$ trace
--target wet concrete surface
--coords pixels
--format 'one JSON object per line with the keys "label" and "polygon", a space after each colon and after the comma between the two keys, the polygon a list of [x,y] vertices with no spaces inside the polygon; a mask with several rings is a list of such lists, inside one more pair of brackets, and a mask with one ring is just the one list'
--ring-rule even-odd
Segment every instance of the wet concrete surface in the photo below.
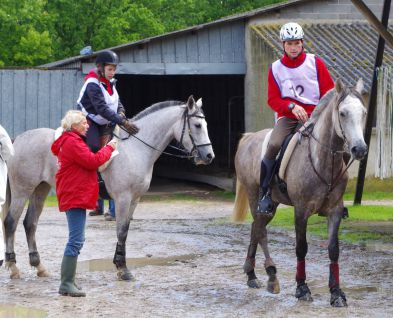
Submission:
{"label": "wet concrete surface", "polygon": [[[67,229],[65,215],[58,212],[56,208],[45,208],[39,222],[37,233],[37,242],[42,261],[53,276],[45,278],[38,278],[34,269],[29,266],[27,245],[22,224],[19,224],[16,236],[16,248],[17,264],[23,276],[18,280],[11,280],[4,266],[0,268],[0,317],[25,317],[20,315],[8,316],[2,314],[4,308],[12,315],[13,308],[30,308],[40,315],[44,312],[46,317],[264,317],[393,317],[393,288],[393,253],[392,249],[370,250],[346,244],[341,244],[340,270],[342,287],[347,296],[349,306],[345,308],[330,308],[330,295],[327,287],[329,262],[325,240],[310,239],[307,266],[308,283],[314,299],[312,303],[299,303],[294,296],[296,263],[294,233],[276,230],[270,232],[270,252],[277,266],[282,293],[275,295],[269,294],[265,289],[267,279],[263,267],[264,260],[260,248],[257,255],[256,274],[265,287],[259,290],[247,288],[242,268],[249,240],[250,224],[232,224],[229,219],[233,206],[233,202],[199,201],[157,202],[140,202],[131,223],[127,241],[127,253],[128,265],[136,280],[132,282],[118,282],[112,260],[116,243],[115,222],[106,222],[102,216],[88,218],[85,243],[78,261],[77,282],[87,294],[87,298],[71,298],[58,295],[61,258],[67,238]],[[45,317],[31,315],[27,317]]]}

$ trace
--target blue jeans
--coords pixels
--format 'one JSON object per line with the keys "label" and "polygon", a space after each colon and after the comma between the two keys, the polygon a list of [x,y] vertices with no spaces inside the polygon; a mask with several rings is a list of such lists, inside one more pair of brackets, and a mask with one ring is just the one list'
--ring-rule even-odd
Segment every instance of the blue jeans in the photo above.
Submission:
{"label": "blue jeans", "polygon": [[[109,212],[111,216],[115,217],[115,205],[114,200],[109,200]],[[102,199],[98,199],[98,203],[97,201],[99,211],[104,211],[104,200]]]}
{"label": "blue jeans", "polygon": [[65,248],[64,256],[78,256],[83,246],[85,239],[86,210],[79,208],[73,208],[67,211],[66,211],[69,233],[68,241]]}

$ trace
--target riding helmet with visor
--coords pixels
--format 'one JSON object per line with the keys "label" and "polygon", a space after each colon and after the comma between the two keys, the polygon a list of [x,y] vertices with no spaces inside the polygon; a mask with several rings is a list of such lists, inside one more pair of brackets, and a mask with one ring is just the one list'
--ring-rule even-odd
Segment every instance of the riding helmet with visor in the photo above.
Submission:
{"label": "riding helmet with visor", "polygon": [[97,55],[95,63],[98,65],[98,64],[103,65],[111,64],[112,65],[118,65],[119,61],[118,55],[114,52],[110,50],[104,50],[106,51],[99,52]]}
{"label": "riding helmet with visor", "polygon": [[284,24],[281,28],[280,33],[280,37],[281,41],[285,42],[286,41],[299,40],[303,40],[304,36],[304,33],[302,28],[298,23],[292,22],[291,22]]}

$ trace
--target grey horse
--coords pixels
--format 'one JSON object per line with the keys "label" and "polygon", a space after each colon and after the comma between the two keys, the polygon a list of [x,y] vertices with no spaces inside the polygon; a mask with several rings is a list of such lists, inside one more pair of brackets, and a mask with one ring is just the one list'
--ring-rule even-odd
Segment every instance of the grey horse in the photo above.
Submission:
{"label": "grey horse", "polygon": [[[130,222],[139,199],[148,189],[151,181],[154,163],[173,138],[180,142],[184,148],[185,156],[192,158],[195,164],[209,164],[215,157],[209,137],[201,99],[196,102],[191,95],[187,102],[168,101],[155,104],[144,110],[132,119],[140,129],[138,135],[132,136],[121,130],[119,137],[118,147],[119,153],[101,174],[109,193],[114,200],[116,205],[117,244],[113,261],[118,271],[118,279],[132,281],[133,277],[126,265],[126,241]],[[25,229],[28,244],[30,265],[36,267],[38,276],[48,276],[49,274],[42,263],[37,248],[35,236],[39,218],[42,211],[45,199],[55,183],[55,175],[57,170],[56,159],[50,151],[50,147],[54,140],[55,131],[48,128],[41,128],[28,131],[17,137],[14,143],[15,155],[9,163],[9,184],[11,197],[7,204],[6,216],[4,221],[6,249],[5,257],[6,265],[11,269],[11,278],[20,278],[20,272],[16,265],[16,256],[14,250],[14,239],[18,221],[28,199],[29,203],[23,224]]]}
{"label": "grey horse", "polygon": [[306,236],[308,218],[315,213],[328,218],[328,253],[331,262],[329,284],[331,295],[331,305],[337,307],[346,306],[346,298],[339,285],[339,269],[338,265],[339,251],[338,229],[343,215],[343,196],[348,180],[348,176],[344,159],[345,149],[349,150],[354,159],[361,160],[368,151],[363,136],[363,128],[366,111],[360,93],[363,88],[363,81],[359,80],[355,88],[348,88],[339,79],[334,88],[324,96],[308,121],[305,125],[305,129],[289,160],[283,179],[286,185],[286,191],[279,187],[278,179],[273,180],[273,186],[272,197],[275,204],[274,214],[270,216],[262,215],[256,212],[258,194],[261,152],[261,146],[269,130],[264,130],[254,133],[246,134],[240,141],[235,159],[235,165],[237,177],[237,187],[234,211],[234,220],[239,221],[244,220],[249,206],[253,217],[250,242],[245,263],[243,268],[248,277],[247,283],[249,287],[260,288],[261,284],[255,274],[255,258],[258,244],[260,244],[265,256],[265,268],[268,275],[267,290],[272,293],[278,293],[280,289],[276,266],[269,254],[267,232],[266,226],[274,216],[279,203],[294,206],[295,210],[295,222],[297,267],[296,278],[297,286],[295,296],[301,300],[312,301],[311,293],[306,283],[305,260],[308,248]]}

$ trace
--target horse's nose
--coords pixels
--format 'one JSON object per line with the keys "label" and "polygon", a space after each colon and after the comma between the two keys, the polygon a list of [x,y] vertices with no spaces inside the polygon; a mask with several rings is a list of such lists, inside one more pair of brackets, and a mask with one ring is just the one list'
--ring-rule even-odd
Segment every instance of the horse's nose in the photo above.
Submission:
{"label": "horse's nose", "polygon": [[365,145],[358,145],[351,148],[351,152],[354,158],[358,160],[360,160],[364,158],[364,157],[367,153],[367,146]]}
{"label": "horse's nose", "polygon": [[214,157],[214,153],[210,153],[210,151],[206,156],[206,160],[207,158],[206,162],[209,164],[212,162],[215,156]]}

